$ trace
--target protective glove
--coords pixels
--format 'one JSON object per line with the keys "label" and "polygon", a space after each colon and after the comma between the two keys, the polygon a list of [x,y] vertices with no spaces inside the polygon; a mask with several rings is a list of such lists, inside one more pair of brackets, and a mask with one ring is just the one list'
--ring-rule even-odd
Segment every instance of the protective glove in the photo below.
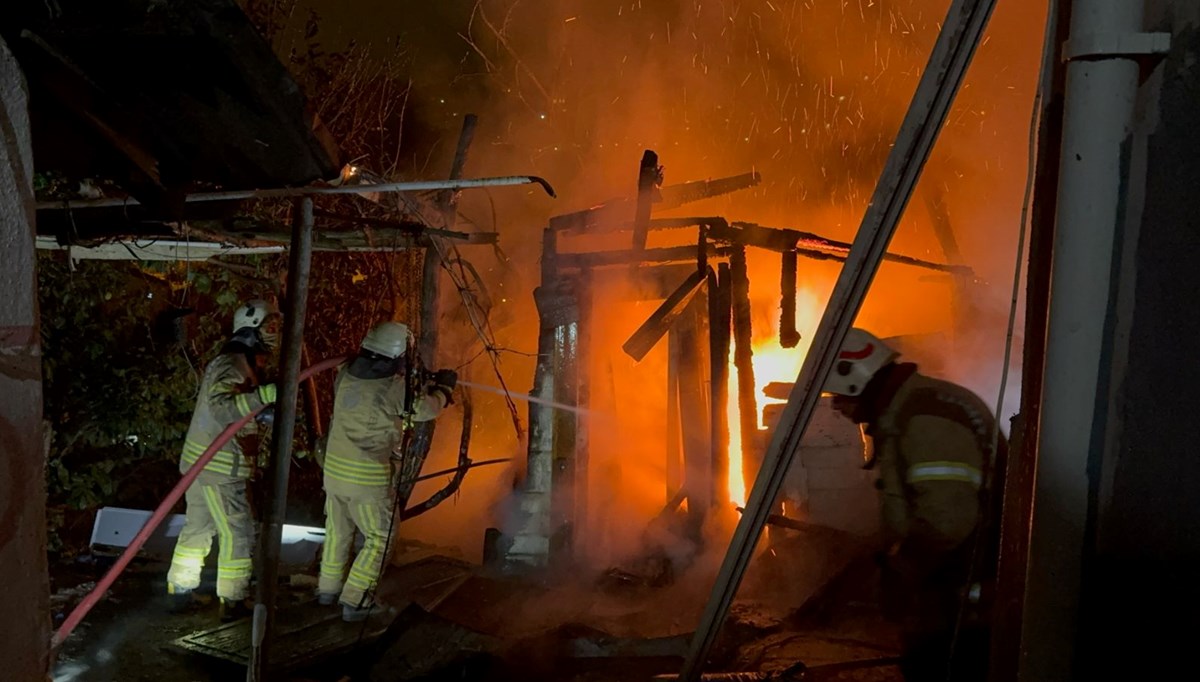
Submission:
{"label": "protective glove", "polygon": [[275,414],[275,407],[273,404],[269,404],[255,416],[255,420],[259,425],[268,426],[273,425]]}
{"label": "protective glove", "polygon": [[456,371],[452,369],[441,369],[433,374],[432,380],[436,385],[443,386],[452,391],[457,385],[458,376]]}
{"label": "protective glove", "polygon": [[277,396],[277,390],[275,384],[264,384],[257,387],[258,397],[264,404],[268,404],[276,402]]}
{"label": "protective glove", "polygon": [[443,397],[443,405],[446,406],[453,404],[452,393],[457,384],[457,372],[451,369],[441,369],[434,373],[427,388],[427,394],[432,395],[440,393]]}
{"label": "protective glove", "polygon": [[452,394],[452,390],[446,386],[430,382],[425,389],[428,396],[440,395],[443,399],[443,407],[453,404]]}

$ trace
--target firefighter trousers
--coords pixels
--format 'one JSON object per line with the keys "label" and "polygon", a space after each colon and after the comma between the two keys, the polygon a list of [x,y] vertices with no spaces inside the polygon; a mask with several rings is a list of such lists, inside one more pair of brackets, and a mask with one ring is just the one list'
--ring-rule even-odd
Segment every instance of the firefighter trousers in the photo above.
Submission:
{"label": "firefighter trousers", "polygon": [[178,538],[167,580],[170,591],[193,590],[200,585],[202,568],[211,549],[213,534],[218,536],[218,572],[216,593],[219,597],[230,600],[240,600],[245,598],[253,570],[251,554],[254,532],[247,494],[247,484],[244,479],[203,471],[186,492],[186,520]]}
{"label": "firefighter trousers", "polygon": [[[389,534],[392,524],[392,499],[390,487],[364,487],[361,493],[351,495],[326,492],[326,532],[317,592],[324,594],[340,594],[339,601],[343,604],[358,608],[370,605],[389,548]],[[364,545],[346,572],[356,530],[364,535]]]}

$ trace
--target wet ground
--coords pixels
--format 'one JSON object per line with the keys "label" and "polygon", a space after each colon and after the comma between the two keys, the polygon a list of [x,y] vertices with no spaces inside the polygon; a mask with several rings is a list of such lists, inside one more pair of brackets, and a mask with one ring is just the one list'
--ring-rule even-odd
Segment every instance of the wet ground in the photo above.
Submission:
{"label": "wet ground", "polygon": [[[797,578],[807,575],[802,561],[779,561],[772,571],[761,571],[758,580],[743,590],[723,633],[714,662],[722,671],[779,672],[801,661],[813,670],[806,679],[866,682],[899,682],[900,676],[894,664],[841,672],[823,672],[816,666],[851,661],[877,661],[896,654],[896,633],[879,618],[871,579],[865,577],[823,597],[823,608],[796,611],[798,605],[810,602],[811,590],[795,590]],[[176,682],[211,682],[244,679],[243,667],[176,649],[170,644],[180,636],[218,626],[216,600],[208,593],[209,604],[189,614],[172,614],[163,587],[166,562],[135,561],[108,597],[97,606],[59,652],[54,682],[87,682],[169,680]],[[702,608],[706,591],[679,584],[663,589],[633,590],[625,594],[595,595],[594,590],[491,583],[479,576],[435,599],[437,607],[417,614],[413,632],[428,625],[426,618],[460,620],[471,628],[511,634],[513,639],[559,637],[552,621],[627,638],[686,635]],[[521,649],[509,649],[504,667],[489,666],[465,677],[463,665],[420,664],[423,652],[465,629],[457,624],[448,630],[429,629],[430,642],[409,639],[403,675],[377,666],[370,680],[444,679],[509,679],[514,664],[524,671]],[[543,669],[542,679],[600,682],[642,679],[678,668],[672,662],[644,667],[617,659],[593,659]],[[58,620],[102,573],[103,565],[78,564],[55,570]],[[350,667],[372,653],[367,646],[326,664],[324,669],[299,670],[287,679],[337,682]],[[311,598],[311,586],[301,586],[282,592],[284,603]],[[559,617],[551,613],[572,600]],[[699,585],[712,579],[699,575]],[[531,611],[542,617],[529,621]],[[525,620],[523,626],[504,622]]]}

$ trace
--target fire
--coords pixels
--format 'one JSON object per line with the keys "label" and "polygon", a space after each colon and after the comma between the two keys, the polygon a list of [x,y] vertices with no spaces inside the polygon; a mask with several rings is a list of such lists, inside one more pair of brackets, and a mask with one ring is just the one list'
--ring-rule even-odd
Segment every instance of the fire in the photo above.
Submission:
{"label": "fire", "polygon": [[[752,344],[756,399],[759,411],[757,422],[759,428],[766,428],[763,409],[769,404],[787,402],[765,396],[764,391],[768,384],[774,382],[794,382],[798,376],[810,343],[810,335],[816,327],[822,312],[822,302],[815,292],[801,287],[797,292],[796,315],[797,325],[803,335],[800,343],[796,348],[786,349],[779,346],[777,316],[770,335],[762,337]],[[744,457],[738,401],[738,372],[733,362],[731,349],[729,364],[727,415],[730,435],[728,484],[731,501],[737,506],[743,506],[746,501],[748,487],[744,468]]]}

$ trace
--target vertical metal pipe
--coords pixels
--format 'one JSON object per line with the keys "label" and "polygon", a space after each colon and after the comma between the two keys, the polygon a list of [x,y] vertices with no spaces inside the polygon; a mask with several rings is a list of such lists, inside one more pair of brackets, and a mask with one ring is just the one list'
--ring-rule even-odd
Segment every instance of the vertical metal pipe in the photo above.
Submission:
{"label": "vertical metal pipe", "polygon": [[[1023,630],[1020,680],[1071,679],[1073,669],[1085,534],[1089,508],[1089,459],[1092,452],[1103,446],[1097,390],[1105,370],[1102,357],[1111,292],[1111,272],[1123,196],[1123,146],[1132,129],[1140,68],[1136,56],[1127,54],[1092,54],[1085,60],[1072,60],[1067,65],[1062,150],[1041,413]],[[1083,43],[1108,36],[1114,39],[1142,31],[1143,7],[1141,0],[1073,0],[1069,43]]]}
{"label": "vertical metal pipe", "polygon": [[313,204],[310,196],[296,200],[293,210],[292,248],[289,260],[286,306],[282,342],[281,376],[279,382],[272,442],[272,456],[268,470],[270,485],[266,502],[267,517],[263,525],[257,571],[257,596],[253,619],[251,660],[247,670],[247,679],[251,682],[259,682],[267,679],[271,633],[276,605],[276,596],[282,528],[284,523],[301,366],[302,345],[311,261],[313,217]]}

